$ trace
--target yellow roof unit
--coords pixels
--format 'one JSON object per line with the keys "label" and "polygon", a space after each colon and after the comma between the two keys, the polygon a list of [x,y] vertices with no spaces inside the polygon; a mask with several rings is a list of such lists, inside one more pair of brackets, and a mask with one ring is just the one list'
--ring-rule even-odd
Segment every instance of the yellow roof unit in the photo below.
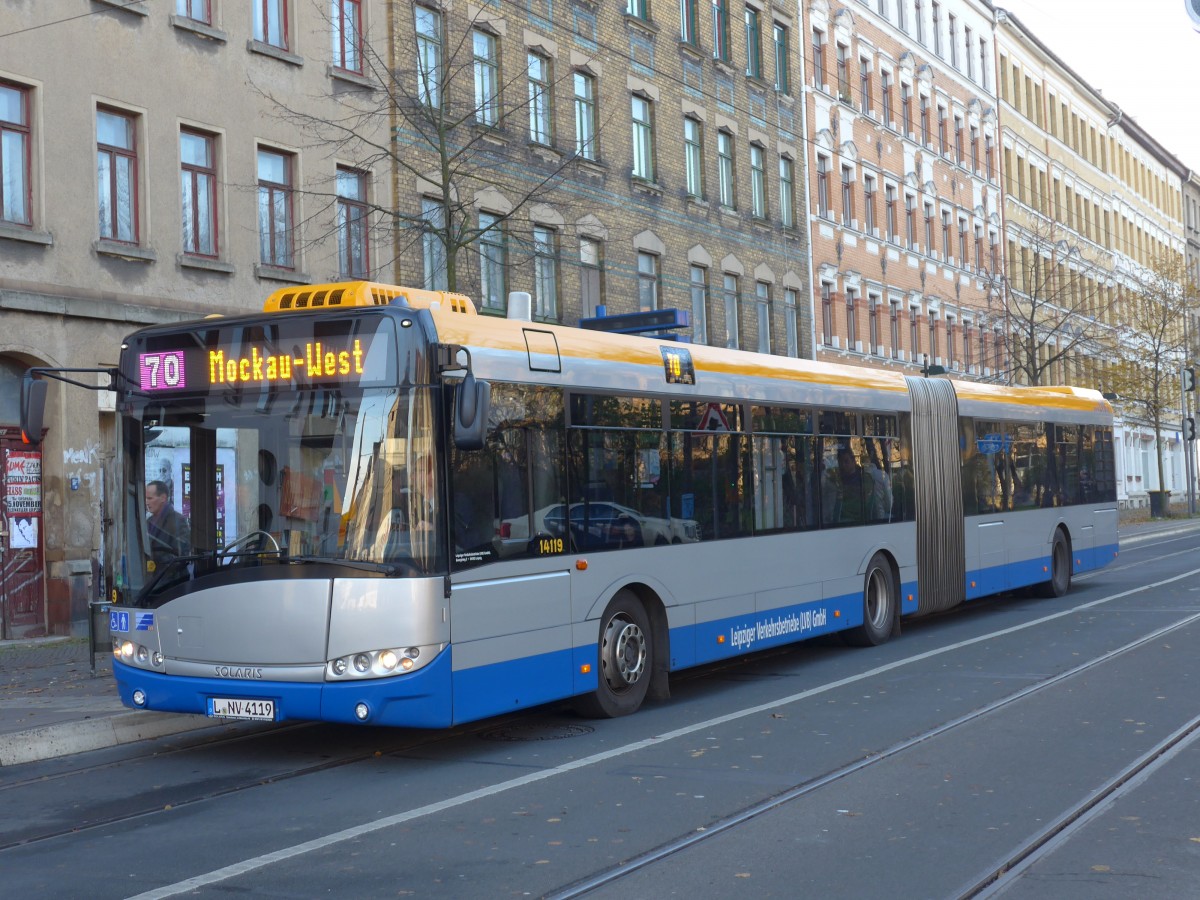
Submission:
{"label": "yellow roof unit", "polygon": [[464,295],[451,292],[410,288],[363,281],[309,285],[283,288],[272,293],[264,303],[264,312],[298,312],[388,305],[397,298],[412,308],[430,308],[435,303],[453,312],[475,315],[476,310],[471,300]]}

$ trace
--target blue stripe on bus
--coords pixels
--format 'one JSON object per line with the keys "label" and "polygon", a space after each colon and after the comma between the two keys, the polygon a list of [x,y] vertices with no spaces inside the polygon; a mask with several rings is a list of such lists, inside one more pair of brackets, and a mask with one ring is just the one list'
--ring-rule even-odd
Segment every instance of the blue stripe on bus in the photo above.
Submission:
{"label": "blue stripe on bus", "polygon": [[[967,578],[966,599],[971,600],[990,595],[1046,582],[1049,578],[1052,563],[1051,556],[1039,557],[987,568],[968,571]],[[1101,568],[1111,563],[1118,553],[1118,544],[1112,543],[1089,549],[1074,549],[1072,574],[1077,574]]]}
{"label": "blue stripe on bus", "polygon": [[208,698],[267,699],[275,701],[277,720],[317,720],[359,723],[353,711],[359,702],[365,702],[372,713],[365,724],[425,727],[447,727],[452,724],[450,699],[451,659],[448,649],[423,668],[410,674],[388,678],[332,683],[306,683],[207,678],[171,675],[144,670],[114,660],[113,669],[122,703],[133,708],[132,696],[135,689],[144,690],[147,700],[144,709],[206,715]]}
{"label": "blue stripe on bus", "polygon": [[[576,651],[566,649],[557,651],[455,671],[453,676],[454,688],[454,718],[457,724],[562,699],[576,693],[573,681],[573,664]],[[595,669],[596,650],[593,645],[582,649]],[[596,686],[593,673],[590,687]]]}

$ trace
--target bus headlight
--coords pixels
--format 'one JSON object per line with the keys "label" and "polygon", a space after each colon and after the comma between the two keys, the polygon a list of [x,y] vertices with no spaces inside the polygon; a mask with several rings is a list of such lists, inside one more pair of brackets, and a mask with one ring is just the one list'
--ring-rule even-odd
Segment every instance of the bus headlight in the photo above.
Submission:
{"label": "bus headlight", "polygon": [[327,662],[326,677],[330,680],[344,680],[366,678],[379,678],[403,674],[418,668],[436,656],[440,646],[435,645],[425,648],[431,652],[424,658],[420,647],[414,646],[367,651],[363,651],[332,659]]}
{"label": "bus headlight", "polygon": [[149,650],[144,646],[138,645],[136,652],[136,658],[138,663],[144,665],[148,662],[150,657]]}
{"label": "bus headlight", "polygon": [[135,653],[135,644],[131,641],[127,640],[121,643],[120,652],[122,657],[127,660],[132,659]]}

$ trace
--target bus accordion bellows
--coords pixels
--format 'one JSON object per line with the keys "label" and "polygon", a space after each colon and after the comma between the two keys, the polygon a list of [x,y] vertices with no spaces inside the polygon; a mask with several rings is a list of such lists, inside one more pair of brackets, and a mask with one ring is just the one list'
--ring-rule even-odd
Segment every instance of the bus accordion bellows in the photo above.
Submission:
{"label": "bus accordion bellows", "polygon": [[874,646],[898,633],[902,617],[945,610],[978,597],[1028,586],[1055,597],[1068,590],[1072,574],[1104,566],[1118,553],[1111,408],[1098,392],[1066,387],[1019,388],[903,374],[482,315],[461,295],[357,282],[279,290],[258,314],[144,328],[127,337],[114,383],[121,426],[121,581],[109,613],[115,676],[123,702],[137,708],[266,721],[297,719],[439,728],[570,697],[587,715],[614,716],[636,711],[646,697],[666,698],[670,672],[837,631],[851,643]]}

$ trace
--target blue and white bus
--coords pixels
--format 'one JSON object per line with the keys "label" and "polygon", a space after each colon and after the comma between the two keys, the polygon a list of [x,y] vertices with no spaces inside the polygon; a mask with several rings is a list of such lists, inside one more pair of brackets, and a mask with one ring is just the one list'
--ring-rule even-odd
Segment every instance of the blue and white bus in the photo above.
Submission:
{"label": "blue and white bus", "polygon": [[876,645],[898,633],[902,618],[940,611],[985,595],[1029,586],[1055,596],[1068,590],[1072,575],[1108,564],[1118,553],[1111,410],[1098,392],[1065,387],[1018,388],[930,378],[478,315],[466,297],[361,282],[285,289],[270,296],[263,313],[147,328],[128,336],[114,380],[121,423],[123,575],[110,623],[119,695],[131,707],[231,718],[442,727],[572,697],[585,715],[612,716],[634,712],[646,697],[666,698],[670,672],[836,631],[855,644]]}

